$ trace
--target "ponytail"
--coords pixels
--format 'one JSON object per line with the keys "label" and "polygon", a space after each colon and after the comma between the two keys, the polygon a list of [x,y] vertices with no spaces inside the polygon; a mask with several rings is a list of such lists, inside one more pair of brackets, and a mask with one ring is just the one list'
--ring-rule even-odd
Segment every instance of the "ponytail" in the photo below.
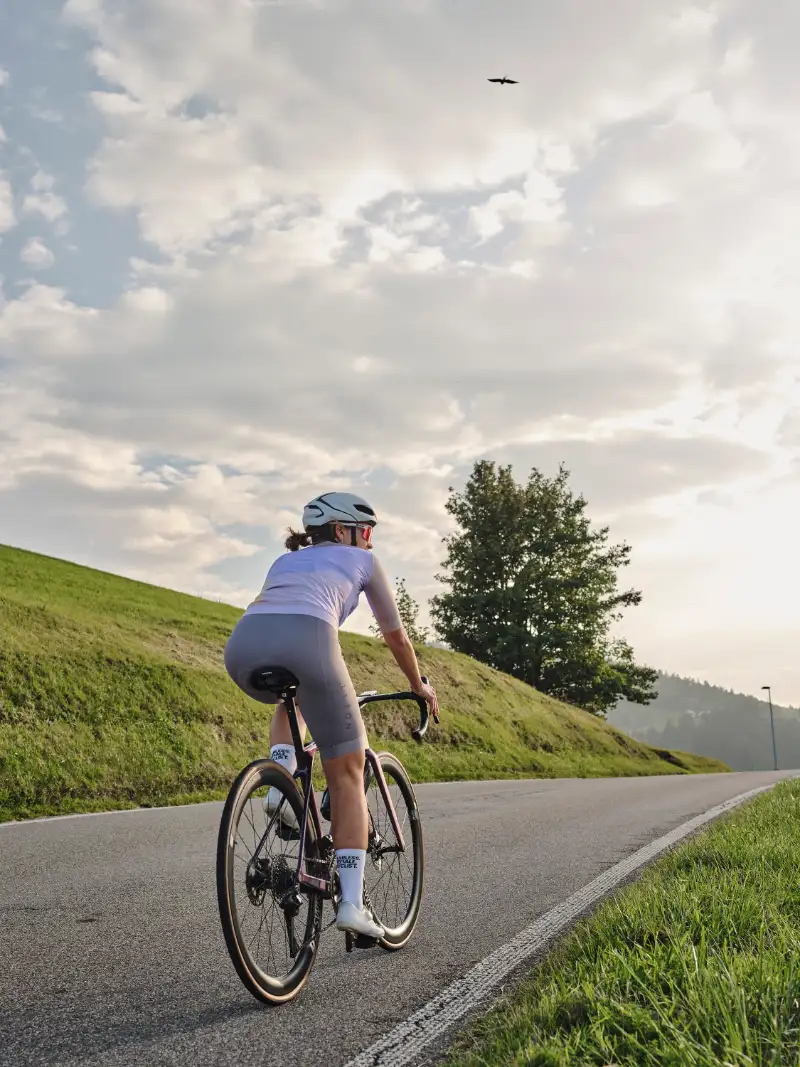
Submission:
{"label": "ponytail", "polygon": [[298,532],[289,527],[289,535],[285,541],[286,549],[293,552],[313,544],[326,543],[336,543],[335,523],[329,523],[319,527],[314,527],[309,531]]}
{"label": "ponytail", "polygon": [[309,546],[312,542],[310,534],[304,531],[298,532],[289,527],[289,535],[285,541],[285,546],[288,551],[295,552],[301,548]]}

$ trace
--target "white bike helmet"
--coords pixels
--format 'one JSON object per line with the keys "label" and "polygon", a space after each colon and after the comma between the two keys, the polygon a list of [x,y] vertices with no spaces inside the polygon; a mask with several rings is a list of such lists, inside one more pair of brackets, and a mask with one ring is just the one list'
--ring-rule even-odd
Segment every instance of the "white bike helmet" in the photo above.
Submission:
{"label": "white bike helmet", "polygon": [[377,517],[371,505],[361,497],[355,494],[344,492],[329,492],[316,497],[305,506],[302,521],[305,529],[323,526],[329,523],[340,523],[344,525],[359,524],[374,527],[377,523]]}

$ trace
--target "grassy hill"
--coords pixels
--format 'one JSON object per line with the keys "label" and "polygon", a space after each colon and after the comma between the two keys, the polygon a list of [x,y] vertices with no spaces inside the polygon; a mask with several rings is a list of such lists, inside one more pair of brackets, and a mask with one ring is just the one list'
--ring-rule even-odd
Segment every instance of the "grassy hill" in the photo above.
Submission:
{"label": "grassy hill", "polygon": [[[0,546],[0,821],[46,814],[179,802],[223,796],[239,767],[267,750],[268,709],[245,697],[227,677],[221,657],[224,645],[240,610],[13,548]],[[430,743],[418,746],[408,736],[416,712],[412,705],[382,704],[367,711],[366,720],[372,746],[395,750],[417,781],[536,776],[622,776],[728,770],[716,761],[650,748],[582,711],[545,697],[522,683],[460,655],[427,647],[418,649],[423,669],[435,681],[442,705],[442,724],[429,730]],[[404,682],[382,641],[343,633],[343,648],[357,689],[404,689]]]}

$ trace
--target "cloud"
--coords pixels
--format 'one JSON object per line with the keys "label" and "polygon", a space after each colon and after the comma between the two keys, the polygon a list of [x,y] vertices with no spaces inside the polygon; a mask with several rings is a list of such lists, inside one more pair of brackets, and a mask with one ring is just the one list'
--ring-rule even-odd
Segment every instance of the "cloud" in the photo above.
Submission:
{"label": "cloud", "polygon": [[[202,16],[186,2],[140,14],[139,7],[123,3],[112,20],[101,5],[67,4],[65,14],[91,28],[101,42],[92,54],[93,66],[110,87],[93,98],[108,125],[109,137],[94,160],[90,188],[101,203],[136,209],[146,238],[168,251],[197,247],[246,225],[280,199],[314,196],[336,217],[349,219],[360,204],[397,190],[470,188],[525,173],[539,150],[545,166],[528,210],[550,210],[549,171],[571,157],[570,140],[584,149],[605,122],[625,120],[663,104],[699,82],[706,59],[707,31],[688,34],[680,22],[625,0],[616,0],[605,18],[586,19],[574,3],[563,4],[545,28],[532,10],[516,2],[499,27],[480,4],[466,3],[447,19],[437,5],[378,12],[361,2],[321,17],[314,9],[265,8],[226,1]],[[495,51],[526,74],[523,92],[489,93],[475,62],[492,62]],[[569,52],[581,57],[568,80],[561,77],[557,56]],[[188,114],[185,107],[200,96],[216,108],[200,118]],[[155,24],[171,44],[153,49]],[[613,27],[625,23],[627,51]],[[530,40],[536,40],[535,62],[530,62]]]}
{"label": "cloud", "polygon": [[[753,5],[614,0],[599,10],[568,0],[543,17],[537,5],[511,0],[500,13],[476,2],[375,5],[356,0],[313,4],[262,4],[69,0],[63,18],[81,30],[87,53],[73,55],[76,84],[92,91],[58,106],[87,135],[80,158],[43,158],[22,198],[21,212],[71,226],[76,249],[51,286],[7,277],[0,312],[3,518],[12,534],[135,575],[246,603],[305,500],[327,485],[364,491],[382,511],[379,542],[391,573],[406,576],[417,600],[430,595],[450,520],[444,509],[448,486],[462,484],[477,457],[513,461],[518,476],[566,461],[594,516],[631,541],[647,609],[631,614],[628,636],[650,652],[689,657],[690,643],[677,637],[689,599],[697,630],[717,627],[716,592],[749,565],[746,538],[724,536],[725,519],[749,529],[748,511],[795,475],[800,254],[785,237],[797,227],[800,141],[792,106],[800,80],[790,45],[798,16],[788,1]],[[735,614],[726,600],[725,632],[734,647],[749,627],[749,606]],[[484,77],[505,70],[520,83],[497,92]]]}
{"label": "cloud", "polygon": [[32,177],[30,185],[32,191],[23,198],[22,209],[25,214],[39,214],[52,223],[69,213],[64,199],[53,192],[55,178],[40,169]]}
{"label": "cloud", "polygon": [[724,441],[718,438],[670,437],[651,432],[618,433],[612,440],[583,440],[577,439],[549,440],[501,449],[496,453],[498,462],[513,462],[518,480],[524,480],[533,465],[552,473],[562,461],[571,473],[570,481],[575,491],[586,494],[593,515],[613,514],[624,508],[634,507],[640,509],[651,501],[766,472],[770,469],[769,455],[742,443]]}
{"label": "cloud", "polygon": [[16,223],[16,216],[14,208],[14,196],[11,182],[0,173],[0,233],[4,232],[12,228]]}
{"label": "cloud", "polygon": [[564,215],[563,191],[551,175],[533,170],[527,176],[521,191],[511,190],[494,194],[483,203],[471,208],[470,213],[472,225],[483,242],[503,231],[510,222],[548,223],[556,221]]}
{"label": "cloud", "polygon": [[40,268],[49,268],[54,264],[55,258],[52,252],[40,238],[32,237],[26,242],[20,254],[21,261],[29,266]]}
{"label": "cloud", "polygon": [[202,517],[191,511],[174,507],[140,508],[136,515],[136,527],[128,532],[123,542],[123,548],[150,556],[164,556],[171,557],[180,554],[189,570],[201,570],[210,564],[217,563],[221,557],[250,556],[260,551],[260,546],[219,534],[209,519]]}

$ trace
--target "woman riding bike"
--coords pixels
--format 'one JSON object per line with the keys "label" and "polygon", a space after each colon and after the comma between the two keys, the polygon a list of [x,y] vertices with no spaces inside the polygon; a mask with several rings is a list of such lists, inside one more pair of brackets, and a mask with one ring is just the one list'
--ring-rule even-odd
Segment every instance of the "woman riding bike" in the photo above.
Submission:
{"label": "woman riding bike", "polygon": [[[439,712],[435,690],[422,682],[414,649],[405,631],[383,567],[371,552],[376,513],[364,499],[352,493],[332,492],[316,497],[303,510],[303,534],[289,529],[287,549],[270,567],[261,591],[238,622],[225,648],[225,666],[233,681],[248,695],[265,703],[278,703],[270,729],[271,758],[293,774],[298,763],[285,708],[275,696],[253,689],[249,681],[254,670],[268,665],[282,666],[298,678],[298,721],[302,737],[307,723],[322,759],[330,797],[332,834],[342,895],[337,914],[337,928],[378,939],[384,930],[363,903],[364,870],[368,835],[368,814],[363,777],[367,737],[355,691],[340,649],[337,630],[355,609],[363,590],[387,645],[414,692],[427,701],[433,714]],[[270,815],[281,801],[271,789],[264,803]],[[293,811],[284,816],[297,826]]]}

